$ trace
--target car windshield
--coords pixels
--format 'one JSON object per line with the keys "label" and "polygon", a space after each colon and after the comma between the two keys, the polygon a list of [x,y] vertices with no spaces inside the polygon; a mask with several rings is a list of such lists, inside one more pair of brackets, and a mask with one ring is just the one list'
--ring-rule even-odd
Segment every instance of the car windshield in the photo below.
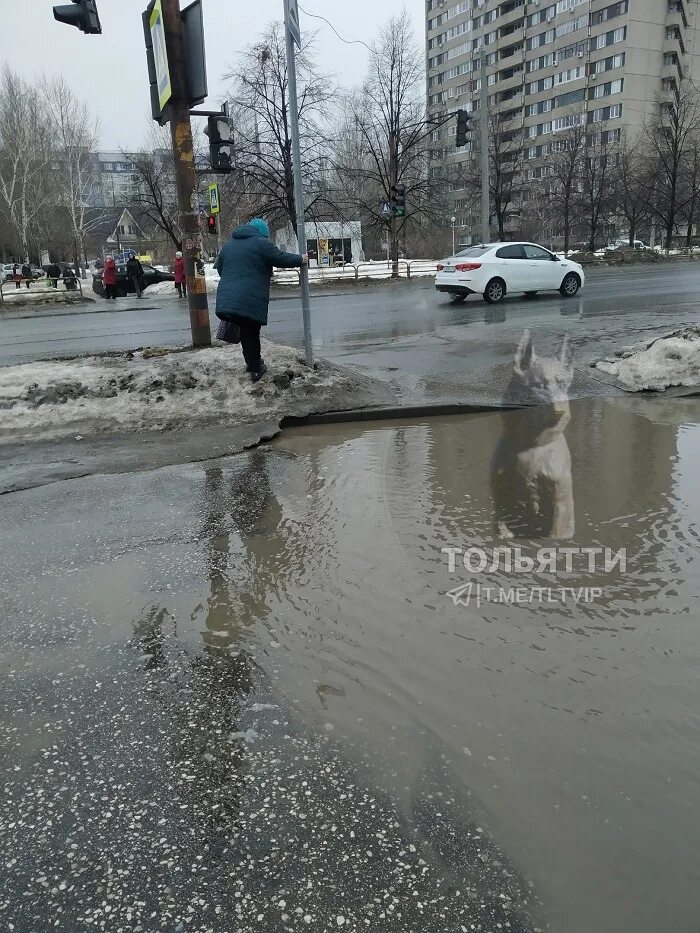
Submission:
{"label": "car windshield", "polygon": [[477,257],[481,256],[491,248],[490,246],[472,246],[456,253],[456,257]]}

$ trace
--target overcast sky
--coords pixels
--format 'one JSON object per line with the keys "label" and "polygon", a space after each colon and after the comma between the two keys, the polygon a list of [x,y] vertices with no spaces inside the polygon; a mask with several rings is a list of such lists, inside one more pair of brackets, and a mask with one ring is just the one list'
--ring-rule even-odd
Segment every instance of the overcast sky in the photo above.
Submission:
{"label": "overcast sky", "polygon": [[[76,93],[84,97],[100,113],[102,125],[102,149],[134,148],[144,139],[150,120],[150,110],[141,16],[148,0],[98,0],[103,36],[85,36],[76,29],[56,22],[52,14],[53,0],[29,0],[32,14],[13,17],[12,27],[3,40],[2,58],[14,70],[30,79],[42,73],[63,74]],[[224,89],[221,77],[240,49],[254,40],[269,22],[281,18],[283,0],[203,0],[210,95],[208,103],[215,108]],[[322,0],[301,0],[300,5],[307,11],[324,15],[344,38],[371,41],[380,25],[405,6],[415,21],[417,40],[424,42],[424,0],[352,0],[334,5]],[[344,45],[324,23],[307,17],[300,12],[302,28],[319,30],[317,60],[320,71],[333,74],[346,86],[362,81],[366,67],[366,52],[360,45]]]}

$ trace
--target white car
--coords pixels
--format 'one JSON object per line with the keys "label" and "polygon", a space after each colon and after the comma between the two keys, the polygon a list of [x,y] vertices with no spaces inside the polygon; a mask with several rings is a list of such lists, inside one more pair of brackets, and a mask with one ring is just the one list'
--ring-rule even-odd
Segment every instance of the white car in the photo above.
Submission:
{"label": "white car", "polygon": [[440,262],[437,267],[436,282],[437,291],[450,294],[454,302],[462,301],[471,294],[481,294],[488,303],[498,303],[510,292],[524,293],[527,297],[534,297],[539,291],[557,290],[565,297],[573,297],[585,283],[584,269],[578,264],[563,258],[536,244],[524,242],[505,242],[467,247],[455,256]]}

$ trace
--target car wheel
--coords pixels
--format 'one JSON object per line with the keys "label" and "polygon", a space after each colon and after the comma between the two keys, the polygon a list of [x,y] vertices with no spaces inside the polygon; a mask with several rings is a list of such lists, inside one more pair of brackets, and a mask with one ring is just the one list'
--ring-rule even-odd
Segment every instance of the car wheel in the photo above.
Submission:
{"label": "car wheel", "polygon": [[487,285],[483,297],[486,302],[492,304],[497,304],[502,300],[506,292],[505,284],[502,279],[494,278]]}
{"label": "car wheel", "polygon": [[126,286],[118,286],[115,293],[118,298],[123,298],[127,297],[128,292]]}
{"label": "car wheel", "polygon": [[526,298],[533,298],[537,296],[538,292],[539,291],[529,291],[525,292],[523,297]]}
{"label": "car wheel", "polygon": [[460,304],[465,301],[468,296],[459,294],[451,294],[450,297],[450,302],[453,304]]}
{"label": "car wheel", "polygon": [[580,289],[581,282],[579,276],[575,273],[570,271],[564,278],[560,287],[560,292],[565,298],[574,297]]}

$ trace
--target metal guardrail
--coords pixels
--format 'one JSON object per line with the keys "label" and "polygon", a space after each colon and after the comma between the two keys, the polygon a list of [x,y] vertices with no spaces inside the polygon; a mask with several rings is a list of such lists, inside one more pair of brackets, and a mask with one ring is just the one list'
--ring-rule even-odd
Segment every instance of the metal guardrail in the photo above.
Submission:
{"label": "metal guardrail", "polygon": [[[356,285],[360,280],[388,280],[391,276],[391,263],[383,261],[351,264],[321,269],[317,267],[309,270],[310,283],[337,282],[346,281],[350,284]],[[409,279],[416,275],[432,275],[436,273],[437,262],[426,260],[411,260],[399,259],[399,277]],[[297,270],[277,270],[274,274],[274,281],[280,284],[297,284],[299,280],[299,274]]]}
{"label": "metal guardrail", "polygon": [[[26,287],[26,278],[20,281],[20,288],[18,288],[16,280],[12,279],[0,282],[0,304],[12,304],[12,302],[7,300],[5,296],[6,292],[10,294],[22,293],[23,290],[35,295],[39,292],[42,294],[50,294],[56,292],[66,292],[75,291],[66,288],[62,277],[58,279],[56,288],[49,284],[50,280],[46,277],[30,280],[30,288]],[[84,299],[83,285],[80,276],[76,276],[77,290]],[[32,289],[32,285],[38,286]]]}

